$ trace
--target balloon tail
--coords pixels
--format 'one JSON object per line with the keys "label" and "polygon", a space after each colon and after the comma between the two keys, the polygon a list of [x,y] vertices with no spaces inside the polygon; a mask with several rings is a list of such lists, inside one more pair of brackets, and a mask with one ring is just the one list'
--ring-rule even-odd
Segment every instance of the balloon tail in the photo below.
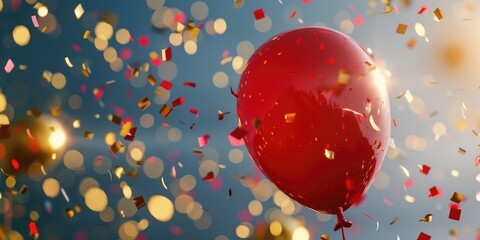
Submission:
{"label": "balloon tail", "polygon": [[344,227],[341,227],[342,235],[343,240],[346,240],[344,231]]}
{"label": "balloon tail", "polygon": [[344,215],[343,212],[343,208],[339,206],[338,211],[336,214],[337,218],[337,222],[334,228],[334,231],[336,231],[340,229],[341,227],[342,231],[342,235],[343,233],[343,228],[349,228],[352,226],[352,222],[346,220]]}

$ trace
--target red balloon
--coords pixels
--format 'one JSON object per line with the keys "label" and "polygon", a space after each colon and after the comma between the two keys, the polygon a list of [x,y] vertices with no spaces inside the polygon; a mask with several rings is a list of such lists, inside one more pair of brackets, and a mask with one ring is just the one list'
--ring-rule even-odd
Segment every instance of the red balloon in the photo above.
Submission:
{"label": "red balloon", "polygon": [[281,190],[293,199],[310,208],[323,213],[336,214],[339,218],[343,218],[342,209],[346,210],[361,199],[382,164],[388,146],[390,133],[390,106],[385,84],[374,70],[375,65],[371,57],[364,49],[348,36],[329,29],[317,27],[307,27],[286,32],[278,35],[264,44],[252,55],[239,83],[237,109],[240,127],[245,131],[244,141],[252,158],[265,175]]}

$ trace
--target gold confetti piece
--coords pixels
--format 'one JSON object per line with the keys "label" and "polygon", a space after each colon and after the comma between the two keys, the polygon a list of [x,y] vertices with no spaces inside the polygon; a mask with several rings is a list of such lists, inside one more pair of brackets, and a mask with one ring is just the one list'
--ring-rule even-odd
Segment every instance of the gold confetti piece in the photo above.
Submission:
{"label": "gold confetti piece", "polygon": [[400,165],[400,167],[404,173],[407,177],[411,177],[410,176],[408,169],[407,170],[404,166]]}
{"label": "gold confetti piece", "polygon": [[[45,170],[44,165],[41,165],[41,171],[44,176],[48,175],[47,174]],[[53,156],[52,159],[54,160]]]}
{"label": "gold confetti piece", "polygon": [[77,203],[74,207],[75,211],[78,213],[80,213],[82,210],[81,206],[78,204]]}
{"label": "gold confetti piece", "polygon": [[124,146],[118,139],[110,148],[110,149],[114,154],[118,152],[119,151],[121,151],[126,148]]}
{"label": "gold confetti piece", "polygon": [[159,112],[160,114],[166,118],[170,115],[173,110],[171,107],[165,104],[164,104],[160,111]]}
{"label": "gold confetti piece", "polygon": [[50,71],[44,70],[44,72],[43,72],[42,76],[46,81],[50,83],[53,75]]}
{"label": "gold confetti piece", "polygon": [[439,20],[442,20],[444,17],[444,15],[441,9],[440,8],[436,8],[433,13],[434,13],[435,17]]}
{"label": "gold confetti piece", "polygon": [[90,139],[93,139],[94,135],[94,133],[88,130],[85,130],[84,133],[84,138],[92,140]]}
{"label": "gold confetti piece", "polygon": [[464,102],[462,102],[462,116],[466,121],[466,117],[465,113],[467,110],[466,106]]}
{"label": "gold confetti piece", "polygon": [[325,157],[328,159],[333,160],[335,156],[335,152],[327,149],[325,147]]}
{"label": "gold confetti piece", "polygon": [[234,0],[233,3],[233,7],[236,9],[243,7],[244,3],[244,0]]}
{"label": "gold confetti piece", "polygon": [[136,197],[135,196],[134,201],[135,205],[137,209],[139,209],[145,206],[146,205],[145,201],[143,197],[143,195],[141,195]]}
{"label": "gold confetti piece", "polygon": [[66,210],[66,214],[69,218],[73,218],[75,214],[74,210],[70,208],[67,208]]}
{"label": "gold confetti piece", "polygon": [[73,66],[73,65],[70,60],[69,57],[65,57],[65,61],[68,67],[72,68]]}
{"label": "gold confetti piece", "polygon": [[169,47],[165,49],[162,49],[162,61],[170,61],[172,57],[172,52],[171,47]]}
{"label": "gold confetti piece", "polygon": [[91,31],[87,30],[84,32],[83,39],[88,39],[90,37],[91,33]]}
{"label": "gold confetti piece", "polygon": [[163,187],[167,190],[168,190],[168,188],[166,184],[165,183],[163,176],[162,175],[161,179]]}
{"label": "gold confetti piece", "polygon": [[395,224],[398,220],[400,218],[397,216],[390,222],[390,226],[391,225]]}
{"label": "gold confetti piece", "polygon": [[409,104],[413,101],[413,96],[409,90],[407,90],[405,91],[395,98],[399,99],[403,97],[406,99]]}
{"label": "gold confetti piece", "polygon": [[77,19],[77,20],[81,18],[84,13],[84,10],[81,3],[79,4],[78,4],[74,10],[74,13]]}
{"label": "gold confetti piece", "polygon": [[410,203],[414,203],[415,202],[415,198],[409,195],[405,195],[405,200]]}
{"label": "gold confetti piece", "polygon": [[338,78],[337,79],[337,83],[344,85],[347,85],[349,82],[351,77],[351,73],[348,71],[344,69],[341,69],[339,72]]}
{"label": "gold confetti piece", "polygon": [[65,200],[66,200],[69,204],[70,200],[66,192],[62,186],[61,191],[61,192]]}
{"label": "gold confetti piece", "polygon": [[81,123],[80,120],[76,119],[78,120],[74,120],[72,124],[73,127],[77,129],[81,127]]}
{"label": "gold confetti piece", "polygon": [[227,57],[223,59],[222,59],[220,63],[222,64],[220,65],[224,65],[230,62],[232,62],[233,58],[232,56],[228,57]]}
{"label": "gold confetti piece", "polygon": [[151,101],[145,96],[137,103],[138,107],[142,110],[145,110],[147,108],[151,105]]}
{"label": "gold confetti piece", "polygon": [[116,166],[114,169],[114,171],[113,171],[115,176],[119,179],[121,179],[121,178],[125,173],[124,168],[120,166]]}
{"label": "gold confetti piece", "polygon": [[287,123],[294,123],[295,121],[295,119],[296,113],[288,113],[284,115],[285,121]]}
{"label": "gold confetti piece", "polygon": [[407,47],[411,49],[415,47],[416,43],[416,39],[412,37],[407,43]]}
{"label": "gold confetti piece", "polygon": [[406,33],[408,26],[407,24],[398,24],[396,31],[396,33],[401,34],[402,34],[402,35]]}
{"label": "gold confetti piece", "polygon": [[28,188],[25,184],[23,184],[20,189],[19,191],[21,194],[25,194],[27,192]]}
{"label": "gold confetti piece", "polygon": [[111,114],[108,115],[108,120],[109,120],[116,124],[120,125],[121,123],[121,118],[115,115]]}
{"label": "gold confetti piece", "polygon": [[149,74],[147,77],[147,81],[149,82],[151,86],[155,86],[157,82],[155,78],[152,74]]}
{"label": "gold confetti piece", "polygon": [[58,107],[53,107],[50,111],[51,115],[55,117],[59,116],[61,113],[61,109]]}
{"label": "gold confetti piece", "polygon": [[[421,37],[425,37],[426,32],[424,26],[420,23],[416,22],[418,23],[415,23],[414,28],[417,35]],[[426,41],[428,41],[427,38]]]}
{"label": "gold confetti piece", "polygon": [[330,240],[330,237],[328,235],[324,234],[321,235],[321,240]]}
{"label": "gold confetti piece", "polygon": [[458,192],[454,192],[454,193],[451,198],[450,200],[453,202],[458,203],[462,202],[464,198],[464,195]]}
{"label": "gold confetti piece", "polygon": [[459,146],[458,151],[459,153],[463,155],[467,152],[466,151],[464,148],[460,147]]}
{"label": "gold confetti piece", "polygon": [[90,68],[84,63],[82,63],[82,67],[81,72],[83,76],[88,78],[91,72]]}
{"label": "gold confetti piece", "polygon": [[183,32],[184,28],[185,30],[185,25],[179,22],[178,21],[176,28],[176,32],[179,33]]}
{"label": "gold confetti piece", "polygon": [[432,221],[433,215],[431,214],[426,214],[424,217],[419,220],[419,222],[424,222],[426,224],[430,223]]}
{"label": "gold confetti piece", "polygon": [[41,116],[42,112],[39,110],[35,108],[33,108],[27,111],[27,115],[37,117],[37,118]]}
{"label": "gold confetti piece", "polygon": [[476,136],[478,137],[478,132],[477,132],[474,130],[472,130],[472,133]]}
{"label": "gold confetti piece", "polygon": [[380,127],[376,124],[374,120],[373,115],[370,115],[369,121],[372,127],[375,131],[381,131]]}
{"label": "gold confetti piece", "polygon": [[28,67],[25,65],[19,65],[19,70],[27,70]]}

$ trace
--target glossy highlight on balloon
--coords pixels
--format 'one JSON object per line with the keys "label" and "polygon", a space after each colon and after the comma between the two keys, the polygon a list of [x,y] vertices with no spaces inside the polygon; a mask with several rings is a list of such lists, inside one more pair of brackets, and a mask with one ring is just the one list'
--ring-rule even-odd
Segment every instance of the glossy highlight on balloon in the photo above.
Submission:
{"label": "glossy highlight on balloon", "polygon": [[[310,208],[323,213],[336,214],[338,218],[343,219],[342,211],[361,201],[383,161],[389,143],[390,129],[390,106],[385,84],[375,72],[375,64],[371,57],[364,49],[348,36],[326,28],[316,27],[305,27],[279,34],[259,47],[250,59],[239,83],[237,109],[239,125],[245,132],[244,141],[253,160],[268,178],[281,190],[293,199]],[[349,224],[345,220],[341,225],[345,227]]]}

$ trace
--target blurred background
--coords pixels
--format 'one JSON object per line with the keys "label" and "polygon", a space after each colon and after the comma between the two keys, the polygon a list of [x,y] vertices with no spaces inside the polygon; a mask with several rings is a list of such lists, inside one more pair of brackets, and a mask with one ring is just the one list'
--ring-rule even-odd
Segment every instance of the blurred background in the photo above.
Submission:
{"label": "blurred background", "polygon": [[[0,212],[1,222],[0,239],[241,239],[340,239],[342,234],[333,231],[334,217],[314,212],[291,200],[265,178],[251,160],[245,147],[229,140],[229,133],[237,126],[236,101],[229,88],[236,90],[241,74],[250,56],[261,44],[280,32],[304,26],[326,26],[347,34],[367,49],[375,57],[379,76],[387,80],[394,124],[388,154],[362,204],[346,211],[345,216],[355,224],[345,232],[348,239],[416,239],[422,232],[436,239],[478,239],[478,219],[480,195],[478,136],[480,129],[480,110],[478,105],[480,48],[479,5],[475,0],[438,1],[380,0],[374,1],[275,0],[249,1],[238,0],[172,1],[166,0],[126,1],[0,0],[0,77],[0,167]],[[448,217],[456,200],[462,209],[459,221]],[[199,140],[207,140],[207,146],[199,146]]]}

